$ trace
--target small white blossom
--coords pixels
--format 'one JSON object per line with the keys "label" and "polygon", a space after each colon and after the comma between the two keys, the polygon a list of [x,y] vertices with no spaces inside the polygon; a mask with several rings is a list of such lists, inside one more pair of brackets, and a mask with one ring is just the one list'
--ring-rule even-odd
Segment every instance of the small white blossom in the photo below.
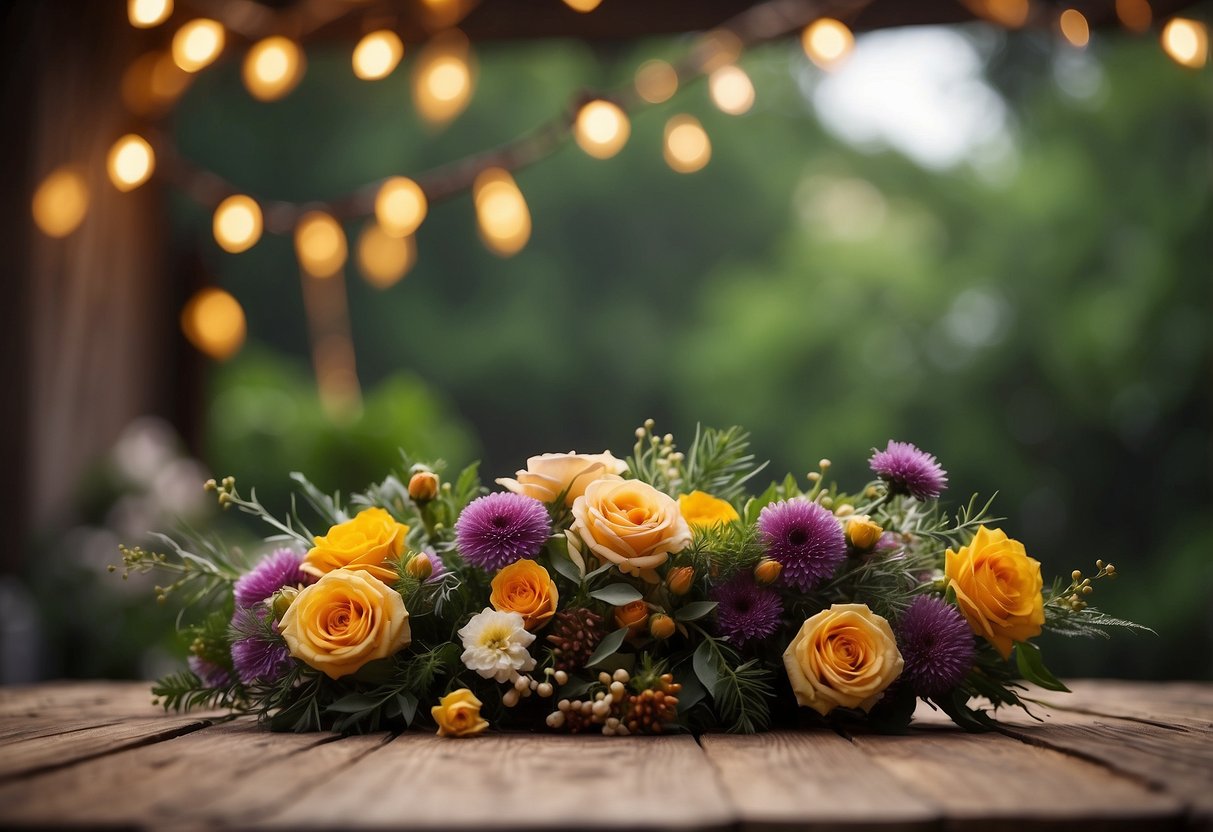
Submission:
{"label": "small white blossom", "polygon": [[464,648],[461,659],[465,666],[483,676],[503,683],[518,678],[519,671],[527,671],[536,668],[536,660],[530,656],[527,648],[537,637],[524,629],[523,617],[518,612],[501,612],[486,608],[458,631]]}

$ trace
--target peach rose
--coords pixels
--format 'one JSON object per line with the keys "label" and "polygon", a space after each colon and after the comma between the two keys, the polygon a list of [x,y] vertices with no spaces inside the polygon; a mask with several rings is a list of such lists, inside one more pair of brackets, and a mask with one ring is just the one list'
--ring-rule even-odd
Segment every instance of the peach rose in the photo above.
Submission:
{"label": "peach rose", "polygon": [[556,585],[545,568],[533,560],[522,559],[501,569],[491,582],[490,603],[495,610],[503,612],[516,612],[522,615],[525,629],[534,632],[543,627],[556,612],[559,598]]}
{"label": "peach rose", "polygon": [[600,480],[591,483],[574,503],[572,509],[574,519],[570,529],[574,536],[569,541],[585,546],[603,561],[616,564],[622,573],[641,576],[653,584],[658,580],[653,570],[665,562],[671,553],[679,552],[691,543],[691,532],[674,499],[639,480]]}
{"label": "peach rose", "polygon": [[400,556],[404,548],[404,541],[409,527],[396,521],[385,509],[373,507],[362,511],[351,520],[332,526],[326,535],[314,537],[314,547],[308,553],[300,569],[318,578],[334,570],[343,568],[364,571],[389,584],[394,583],[399,577],[397,571],[389,565],[389,561]]}
{"label": "peach rose", "polygon": [[316,583],[300,591],[281,618],[280,629],[292,655],[334,679],[353,673],[370,661],[388,657],[409,644],[411,640],[409,616],[402,598],[395,590],[364,570],[340,569],[327,573]]}
{"label": "peach rose", "polygon": [[1003,531],[980,526],[971,543],[955,552],[948,548],[945,557],[945,575],[957,598],[957,604],[975,633],[989,640],[1004,659],[1009,658],[1014,642],[1025,641],[1041,633],[1044,620],[1041,571],[1039,562],[1028,556],[1022,543],[1009,538]]}
{"label": "peach rose", "polygon": [[812,708],[824,716],[836,707],[857,708],[868,711],[878,702],[884,690],[900,675],[904,663],[891,628],[885,619],[875,614],[864,604],[836,604],[807,619],[783,655],[785,667],[798,703]]}
{"label": "peach rose", "polygon": [[571,507],[575,500],[583,494],[590,483],[604,477],[616,478],[627,470],[626,462],[615,458],[608,450],[600,454],[558,453],[549,453],[531,457],[527,461],[527,469],[517,471],[514,479],[500,478],[495,481],[510,491],[532,497],[544,503],[553,503],[563,492],[565,504]]}
{"label": "peach rose", "polygon": [[467,688],[461,688],[439,699],[439,705],[431,707],[431,714],[438,726],[438,735],[446,737],[465,737],[477,735],[489,727],[489,723],[481,717],[482,702]]}

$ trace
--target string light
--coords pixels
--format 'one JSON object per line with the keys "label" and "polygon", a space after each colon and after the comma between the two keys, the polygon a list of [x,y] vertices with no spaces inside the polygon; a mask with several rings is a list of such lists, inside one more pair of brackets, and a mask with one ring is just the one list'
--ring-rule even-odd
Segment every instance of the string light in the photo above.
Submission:
{"label": "string light", "polygon": [[49,174],[35,191],[32,202],[32,213],[36,224],[42,232],[51,237],[60,238],[68,236],[80,225],[87,213],[89,201],[89,192],[84,180],[79,172],[69,167],[61,167]]}
{"label": "string light", "polygon": [[472,71],[469,62],[469,46],[466,38],[456,30],[434,38],[419,52],[412,76],[413,99],[420,115],[428,121],[439,124],[448,122],[460,114],[466,107],[471,97],[473,84]]}
{"label": "string light", "polygon": [[181,328],[187,339],[197,349],[214,360],[223,361],[235,355],[243,344],[246,336],[246,320],[244,311],[239,302],[229,293],[221,289],[211,287],[202,289],[190,298],[181,314]]}
{"label": "string light", "polygon": [[741,68],[734,65],[727,65],[712,72],[708,78],[709,92],[713,102],[721,111],[731,115],[741,115],[750,110],[755,100],[755,90],[749,76]]}
{"label": "string light", "polygon": [[221,24],[214,20],[203,18],[187,22],[174,35],[171,48],[174,61],[185,72],[197,72],[213,62],[223,50],[225,39],[224,29]]}
{"label": "string light", "polygon": [[427,31],[436,31],[454,26],[465,16],[470,7],[470,0],[422,0],[420,10],[426,19]]}
{"label": "string light", "polygon": [[345,234],[340,225],[332,216],[321,211],[312,211],[303,216],[296,227],[294,239],[297,256],[303,269],[313,277],[322,278],[332,277],[340,272],[345,263],[348,251]]}
{"label": "string light", "polygon": [[976,14],[1008,28],[1020,28],[1027,22],[1031,11],[1030,0],[965,0],[965,4]]}
{"label": "string light", "polygon": [[645,62],[638,67],[634,77],[634,85],[638,95],[647,102],[653,104],[661,103],[672,97],[677,91],[679,85],[677,71],[666,61],[655,59]]}
{"label": "string light", "polygon": [[124,73],[121,86],[123,102],[132,113],[143,116],[157,115],[174,103],[191,83],[193,76],[179,68],[169,52],[149,52],[137,59]]}
{"label": "string light", "polygon": [[107,167],[110,180],[118,190],[125,192],[133,190],[148,180],[154,171],[155,160],[153,150],[146,140],[136,134],[129,134],[120,138],[110,149],[107,160]]}
{"label": "string light", "polygon": [[288,94],[301,80],[305,63],[298,45],[285,37],[273,36],[259,41],[250,48],[243,63],[243,80],[250,94],[262,101],[278,100]]}
{"label": "string light", "polygon": [[213,218],[213,235],[219,246],[229,253],[240,253],[254,246],[261,237],[263,224],[262,213],[258,204],[251,198],[245,195],[239,194],[224,199],[215,210]]}
{"label": "string light", "polygon": [[397,237],[407,237],[414,233],[426,217],[428,209],[428,203],[425,194],[417,183],[405,177],[392,177],[383,184],[376,197],[374,209],[377,221],[383,231]]}
{"label": "string light", "polygon": [[1083,14],[1076,9],[1070,8],[1062,12],[1059,19],[1059,27],[1066,40],[1075,47],[1083,48],[1088,45],[1090,36],[1088,21]]}
{"label": "string light", "polygon": [[152,28],[164,22],[173,13],[173,0],[128,0],[128,18],[132,26],[136,28]]}
{"label": "string light", "polygon": [[376,80],[384,78],[392,73],[403,57],[404,46],[399,36],[391,30],[379,30],[365,35],[355,47],[352,57],[353,70],[358,78],[365,80]]}
{"label": "string light", "polygon": [[530,213],[524,198],[511,175],[501,168],[489,168],[478,174],[473,183],[473,196],[481,238],[489,249],[500,256],[509,257],[522,250],[529,239],[532,227]]}
{"label": "string light", "polygon": [[664,159],[674,171],[681,173],[691,173],[699,171],[708,164],[711,156],[711,147],[710,140],[699,121],[690,115],[683,114],[672,117],[665,125],[664,138]]}
{"label": "string light", "polygon": [[1162,30],[1161,41],[1164,50],[1176,63],[1189,68],[1199,68],[1205,65],[1208,55],[1208,37],[1206,25],[1198,21],[1178,17],[1170,20]]}
{"label": "string light", "polygon": [[601,99],[596,99],[587,103],[578,111],[573,127],[574,140],[590,156],[600,159],[607,159],[617,154],[627,142],[630,134],[630,123],[624,111],[614,103]]}
{"label": "string light", "polygon": [[385,289],[395,284],[405,276],[416,262],[416,246],[413,236],[400,237],[391,234],[374,222],[368,222],[361,231],[357,244],[357,256],[359,268],[366,281],[376,288]]}
{"label": "string light", "polygon": [[802,46],[807,56],[819,67],[826,70],[832,70],[848,57],[854,46],[854,36],[848,27],[840,21],[830,18],[821,18],[806,27],[802,34]]}
{"label": "string light", "polygon": [[739,37],[729,29],[720,28],[710,31],[699,38],[695,46],[696,61],[701,73],[708,74],[722,67],[735,63],[740,57],[743,45]]}
{"label": "string light", "polygon": [[593,11],[601,4],[602,0],[563,0],[567,6],[575,11],[582,13],[588,13]]}
{"label": "string light", "polygon": [[1123,25],[1132,32],[1140,34],[1148,30],[1151,24],[1153,16],[1148,0],[1116,0],[1115,7],[1117,16]]}

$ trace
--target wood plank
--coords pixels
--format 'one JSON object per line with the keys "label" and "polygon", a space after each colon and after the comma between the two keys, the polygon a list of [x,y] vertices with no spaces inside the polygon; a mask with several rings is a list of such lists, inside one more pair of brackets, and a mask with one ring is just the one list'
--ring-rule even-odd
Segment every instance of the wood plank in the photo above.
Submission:
{"label": "wood plank", "polygon": [[893,776],[874,764],[867,754],[846,739],[828,730],[810,731],[782,731],[752,736],[717,734],[701,736],[701,744],[709,762],[716,768],[727,795],[745,830],[908,830],[937,828],[942,816],[940,809],[905,789]]}
{"label": "wood plank", "polygon": [[1043,692],[1033,697],[1042,700],[1055,709],[1154,722],[1160,724],[1180,724],[1202,730],[1213,731],[1213,684],[1190,682],[1162,684],[1108,680],[1080,680],[1066,683],[1071,689],[1071,694]]}
{"label": "wood plank", "polygon": [[[734,814],[722,796],[722,785],[691,736],[617,737],[526,734],[485,736],[467,740],[450,740],[424,734],[404,734],[328,778],[323,788],[301,789],[278,813],[249,825],[253,828],[330,828],[404,826],[414,830],[507,828],[522,829],[725,829],[733,826]],[[301,759],[295,779],[317,782]]]}
{"label": "wood plank", "polygon": [[1132,778],[1120,776],[1099,765],[997,734],[972,735],[953,729],[924,728],[905,736],[854,736],[854,744],[869,755],[871,763],[887,771],[906,789],[941,808],[947,829],[1019,832],[1026,829],[1128,830],[1180,828],[1186,811],[1181,800],[1152,791]]}

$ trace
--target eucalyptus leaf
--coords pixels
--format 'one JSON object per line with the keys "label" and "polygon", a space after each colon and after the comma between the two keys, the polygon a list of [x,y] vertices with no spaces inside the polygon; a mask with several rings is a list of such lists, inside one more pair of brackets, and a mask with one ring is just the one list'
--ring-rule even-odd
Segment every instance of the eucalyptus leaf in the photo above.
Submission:
{"label": "eucalyptus leaf", "polygon": [[643,599],[643,595],[634,587],[625,583],[614,583],[600,589],[590,592],[590,596],[596,599],[615,606],[623,606]]}
{"label": "eucalyptus leaf", "polygon": [[718,602],[714,601],[698,601],[684,605],[674,612],[674,620],[682,622],[695,621],[711,613],[718,606]]}
{"label": "eucalyptus leaf", "polygon": [[697,648],[692,657],[692,664],[695,674],[703,685],[704,689],[709,693],[714,691],[719,680],[719,674],[714,653],[711,642],[705,639]]}
{"label": "eucalyptus leaf", "polygon": [[416,715],[417,708],[419,703],[417,698],[414,694],[407,692],[401,692],[396,694],[396,701],[400,709],[400,712],[404,719],[406,726],[411,726]]}
{"label": "eucalyptus leaf", "polygon": [[1025,679],[1045,689],[1063,692],[1069,692],[1068,688],[1049,671],[1045,665],[1039,648],[1029,642],[1017,642],[1015,651],[1017,667]]}
{"label": "eucalyptus leaf", "polygon": [[328,705],[325,711],[333,713],[353,714],[374,709],[380,705],[382,700],[361,693],[354,693],[345,696]]}
{"label": "eucalyptus leaf", "polygon": [[604,637],[598,646],[586,662],[586,667],[592,667],[606,659],[618,651],[623,644],[629,628],[624,627],[610,633]]}
{"label": "eucalyptus leaf", "polygon": [[550,559],[553,569],[561,576],[578,585],[581,583],[581,575],[575,564],[566,556],[562,556],[558,554],[553,554]]}

